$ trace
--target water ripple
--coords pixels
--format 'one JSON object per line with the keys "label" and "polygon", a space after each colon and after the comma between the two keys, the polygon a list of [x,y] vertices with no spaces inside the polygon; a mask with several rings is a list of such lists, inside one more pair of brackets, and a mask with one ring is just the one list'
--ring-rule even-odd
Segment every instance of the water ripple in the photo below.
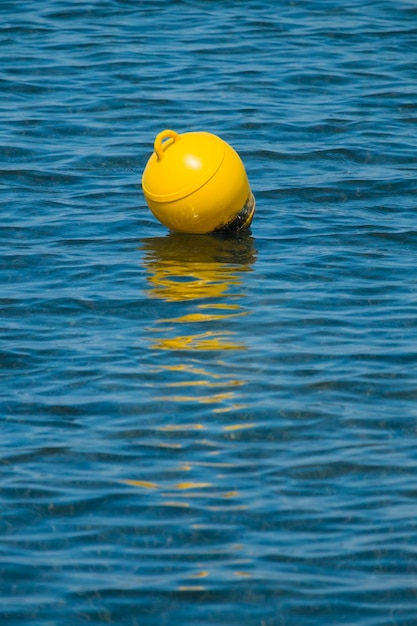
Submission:
{"label": "water ripple", "polygon": [[[302,0],[271,5],[254,0],[227,3],[185,0],[78,2],[21,0],[1,3],[0,131],[2,220],[0,226],[0,332],[1,472],[0,619],[9,626],[67,624],[199,624],[384,626],[416,624],[416,345],[416,108],[416,9],[411,0],[337,3]],[[212,131],[227,140],[242,154],[258,204],[252,232],[238,236],[187,236],[165,232],[147,210],[139,182],[157,132],[165,128]]]}

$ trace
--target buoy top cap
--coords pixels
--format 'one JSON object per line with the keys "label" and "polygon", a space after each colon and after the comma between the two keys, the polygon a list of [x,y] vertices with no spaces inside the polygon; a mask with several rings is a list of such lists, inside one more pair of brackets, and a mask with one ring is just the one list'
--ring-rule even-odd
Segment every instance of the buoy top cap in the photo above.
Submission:
{"label": "buoy top cap", "polygon": [[183,198],[192,193],[207,183],[214,175],[220,167],[224,158],[225,148],[225,142],[217,136],[207,132],[191,132],[180,134],[172,130],[167,129],[157,135],[154,144],[154,152],[148,162],[142,177],[142,185],[145,196],[156,202],[170,202]]}

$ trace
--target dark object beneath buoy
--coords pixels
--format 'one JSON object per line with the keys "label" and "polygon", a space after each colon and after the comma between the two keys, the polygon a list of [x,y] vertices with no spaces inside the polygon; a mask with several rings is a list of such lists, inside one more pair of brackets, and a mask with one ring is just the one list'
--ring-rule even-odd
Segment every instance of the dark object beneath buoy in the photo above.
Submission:
{"label": "dark object beneath buoy", "polygon": [[216,233],[221,232],[238,232],[243,231],[249,228],[252,222],[255,211],[255,207],[256,205],[254,196],[251,192],[247,201],[241,211],[227,224],[221,225],[212,232]]}

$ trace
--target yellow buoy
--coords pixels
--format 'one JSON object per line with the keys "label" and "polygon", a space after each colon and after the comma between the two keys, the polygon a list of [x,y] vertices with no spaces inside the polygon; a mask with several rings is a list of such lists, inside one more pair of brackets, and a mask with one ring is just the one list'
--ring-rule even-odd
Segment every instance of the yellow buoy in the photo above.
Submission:
{"label": "yellow buoy", "polygon": [[155,217],[168,228],[177,232],[201,234],[223,231],[237,231],[247,229],[251,224],[255,210],[255,200],[250,188],[245,168],[237,152],[228,144],[216,135],[205,132],[190,132],[179,134],[172,130],[165,130],[157,135],[154,144],[154,152],[149,159],[142,176],[142,187],[147,204]]}

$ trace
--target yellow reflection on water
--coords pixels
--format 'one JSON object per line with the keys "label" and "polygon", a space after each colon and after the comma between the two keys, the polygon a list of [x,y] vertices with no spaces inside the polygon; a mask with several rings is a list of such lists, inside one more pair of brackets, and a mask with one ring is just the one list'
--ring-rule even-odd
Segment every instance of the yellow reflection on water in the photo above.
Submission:
{"label": "yellow reflection on water", "polygon": [[[244,349],[245,345],[240,345],[230,340],[231,332],[213,332],[209,331],[205,333],[161,339],[153,343],[152,347],[159,349],[168,350],[237,350]],[[178,322],[184,321],[178,317]]]}
{"label": "yellow reflection on water", "polygon": [[206,427],[204,425],[200,424],[175,425],[169,424],[170,425],[162,426],[161,426],[156,429],[163,431],[170,432],[174,432],[188,430],[186,431],[195,430],[202,430]]}
{"label": "yellow reflection on water", "polygon": [[158,489],[158,485],[155,483],[149,481],[137,480],[126,480],[125,483],[133,486],[140,487],[147,489]]}
{"label": "yellow reflection on water", "polygon": [[209,572],[205,570],[198,572],[190,575],[191,578],[204,578],[208,576],[209,574]]}
{"label": "yellow reflection on water", "polygon": [[[165,480],[159,483],[143,480],[126,479],[122,481],[124,484],[138,488],[144,492],[149,492],[150,490],[160,498],[160,505],[171,507],[190,508],[192,501],[204,500],[208,510],[223,510],[234,511],[247,509],[247,505],[238,503],[234,504],[229,504],[229,500],[240,499],[240,494],[238,490],[226,491],[221,490],[221,483],[222,476],[218,476],[220,484],[216,484],[211,482],[195,481],[191,481],[173,482],[169,480]],[[188,472],[191,468],[191,465],[186,467],[180,468]],[[214,501],[218,504],[207,504]],[[222,500],[225,504],[219,504]]]}
{"label": "yellow reflection on water", "polygon": [[[193,322],[205,322],[224,319],[227,317],[235,317],[245,315],[248,313],[241,311],[237,313],[230,313],[226,315],[217,313],[192,313],[172,319],[162,320],[168,322],[182,322],[186,323]],[[224,310],[230,311],[231,307],[227,306]],[[198,305],[198,309],[202,307],[202,305]]]}
{"label": "yellow reflection on water", "polygon": [[142,241],[142,248],[145,252],[145,264],[148,270],[147,278],[150,288],[150,295],[171,302],[223,297],[229,293],[231,287],[240,285],[242,272],[249,271],[256,258],[256,253],[251,236],[230,237],[209,235],[189,235],[177,233],[171,233],[165,237],[147,238]]}
{"label": "yellow reflection on water", "polygon": [[177,489],[184,490],[201,488],[205,488],[212,487],[212,483],[200,482],[183,482],[175,485],[176,490]]}
{"label": "yellow reflection on water", "polygon": [[[244,336],[233,329],[232,320],[249,314],[244,305],[243,277],[257,259],[252,237],[248,233],[238,236],[191,235],[172,233],[167,236],[143,239],[141,247],[144,252],[148,297],[163,300],[171,307],[177,303],[183,303],[182,308],[174,307],[176,316],[161,316],[154,327],[149,329],[151,347],[166,354],[157,370],[171,373],[157,399],[180,403],[197,402],[214,405],[213,412],[222,412],[246,406],[239,399],[242,394],[238,389],[246,382],[226,374],[221,361],[217,361],[218,371],[204,367],[203,356],[199,353],[241,351],[247,349]],[[187,389],[190,393],[178,394],[167,393],[170,388]],[[181,361],[173,364],[171,356]]]}
{"label": "yellow reflection on water", "polygon": [[234,431],[244,429],[252,428],[256,426],[256,424],[254,423],[244,423],[242,424],[233,424],[224,426],[223,429],[226,431]]}

